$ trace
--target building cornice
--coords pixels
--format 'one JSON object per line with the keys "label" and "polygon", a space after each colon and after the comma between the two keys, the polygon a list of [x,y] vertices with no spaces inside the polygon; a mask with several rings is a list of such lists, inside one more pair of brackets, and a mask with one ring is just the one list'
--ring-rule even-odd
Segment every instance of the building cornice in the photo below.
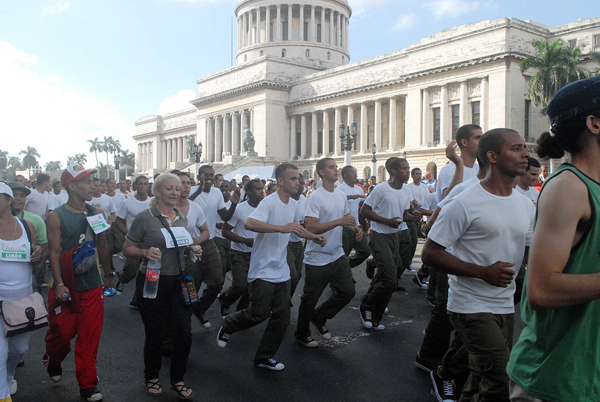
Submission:
{"label": "building cornice", "polygon": [[161,134],[157,131],[155,131],[151,132],[142,134],[134,135],[132,138],[137,141],[143,139],[147,137],[151,137]]}
{"label": "building cornice", "polygon": [[291,85],[279,82],[267,80],[262,80],[257,82],[249,84],[216,94],[205,97],[199,98],[189,102],[194,106],[198,107],[204,104],[219,100],[225,99],[229,97],[238,95],[245,92],[252,91],[259,89],[273,89],[287,91],[291,90]]}
{"label": "building cornice", "polygon": [[[337,4],[342,7],[346,8],[348,11],[348,18],[350,18],[352,14],[352,9],[349,5],[347,0],[326,0],[328,1]],[[260,0],[240,0],[238,4],[235,9],[235,14],[237,18],[238,12],[238,10],[242,7],[253,2],[262,1]],[[282,5],[287,5],[287,3],[283,3]],[[298,3],[293,3],[296,4]]]}
{"label": "building cornice", "polygon": [[287,107],[292,107],[301,105],[330,99],[353,94],[391,86],[401,84],[413,79],[454,70],[504,59],[511,58],[519,60],[524,59],[527,55],[519,53],[507,52],[483,57],[476,59],[461,62],[430,69],[407,74],[388,81],[332,93],[312,98],[305,99],[295,102],[290,103]]}
{"label": "building cornice", "polygon": [[171,128],[173,129],[163,130],[160,134],[162,135],[177,132],[186,130],[191,129],[196,129],[197,125],[195,124],[190,124],[192,125],[188,125],[179,127]]}

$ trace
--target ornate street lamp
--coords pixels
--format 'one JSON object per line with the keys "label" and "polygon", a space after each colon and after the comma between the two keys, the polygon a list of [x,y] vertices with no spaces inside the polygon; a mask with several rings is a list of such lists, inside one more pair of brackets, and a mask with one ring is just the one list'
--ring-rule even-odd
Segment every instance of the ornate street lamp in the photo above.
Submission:
{"label": "ornate street lamp", "polygon": [[377,177],[377,161],[376,156],[377,148],[376,143],[373,143],[372,146],[372,154],[373,154],[371,170],[371,176],[373,176]]}
{"label": "ornate street lamp", "polygon": [[120,174],[119,169],[121,158],[118,154],[115,154],[114,158],[115,174],[115,181],[118,183],[120,179],[119,174]]}
{"label": "ornate street lamp", "polygon": [[203,147],[201,142],[197,143],[199,144],[195,144],[191,145],[190,156],[190,162],[199,163],[200,163],[200,159],[202,154],[202,151]]}
{"label": "ornate street lamp", "polygon": [[353,149],[356,141],[357,135],[357,124],[355,121],[350,125],[345,127],[342,122],[339,127],[339,136],[341,141],[342,149],[345,151],[344,166],[348,166],[351,165],[351,152]]}

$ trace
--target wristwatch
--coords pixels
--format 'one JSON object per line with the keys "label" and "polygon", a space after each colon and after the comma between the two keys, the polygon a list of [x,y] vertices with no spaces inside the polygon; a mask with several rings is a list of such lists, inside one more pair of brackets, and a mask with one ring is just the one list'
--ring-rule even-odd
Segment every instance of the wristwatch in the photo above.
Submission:
{"label": "wristwatch", "polygon": [[113,279],[115,277],[115,273],[113,272],[109,273],[111,274],[104,274],[104,277],[107,278]]}

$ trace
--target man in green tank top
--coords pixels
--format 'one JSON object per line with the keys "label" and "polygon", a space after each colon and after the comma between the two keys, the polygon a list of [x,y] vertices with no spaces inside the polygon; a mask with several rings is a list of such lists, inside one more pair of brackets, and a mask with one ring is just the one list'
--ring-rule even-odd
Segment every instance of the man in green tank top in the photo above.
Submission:
{"label": "man in green tank top", "polygon": [[600,402],[600,273],[599,256],[600,234],[600,111],[600,76],[572,83],[559,91],[549,105],[547,110],[551,125],[551,133],[543,133],[538,142],[540,157],[561,158],[566,150],[571,156],[571,163],[560,166],[545,182],[539,197],[536,226],[530,251],[529,266],[522,301],[522,318],[526,325],[513,349],[507,368],[510,379],[510,401]]}
{"label": "man in green tank top", "polygon": [[110,256],[104,233],[97,229],[94,219],[102,219],[102,210],[86,204],[93,197],[93,183],[91,175],[96,170],[87,170],[77,165],[69,165],[62,174],[61,181],[69,196],[67,202],[49,214],[47,220],[47,227],[52,278],[48,295],[49,328],[46,338],[46,351],[43,361],[52,380],[58,383],[62,378],[62,362],[71,350],[70,341],[76,337],[75,350],[76,373],[81,395],[90,402],[102,400],[102,395],[96,388],[98,381],[95,363],[103,324],[103,285],[99,262],[103,268],[106,287],[115,287],[109,261]]}

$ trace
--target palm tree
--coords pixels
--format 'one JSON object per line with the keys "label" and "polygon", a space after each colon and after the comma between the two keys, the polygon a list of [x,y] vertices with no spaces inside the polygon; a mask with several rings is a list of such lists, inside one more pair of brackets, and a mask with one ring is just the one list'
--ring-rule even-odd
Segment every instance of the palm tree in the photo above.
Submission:
{"label": "palm tree", "polygon": [[[107,176],[103,177],[104,175],[103,170],[105,167],[105,165],[101,162],[100,161],[98,166],[99,167],[97,167],[100,178],[106,179],[109,177]],[[106,170],[107,172],[107,169]]]}
{"label": "palm tree", "polygon": [[106,177],[109,177],[108,170],[108,164],[109,166],[108,158],[109,154],[112,154],[114,149],[114,142],[113,137],[109,136],[109,137],[104,136],[104,141],[101,142],[102,148],[102,152],[106,152]]}
{"label": "palm tree", "polygon": [[20,151],[19,155],[25,155],[22,162],[24,167],[28,169],[37,165],[37,158],[41,157],[37,150],[33,147],[29,146],[27,146],[26,150],[24,150]]}
{"label": "palm tree", "polygon": [[22,169],[23,165],[22,167],[21,160],[16,156],[11,156],[8,161],[8,164],[11,169],[16,169],[14,170]]}
{"label": "palm tree", "polygon": [[97,153],[101,150],[101,143],[98,139],[98,137],[95,137],[94,140],[87,140],[91,145],[89,151],[89,152],[93,152],[95,155],[96,162],[96,166],[98,166],[98,157]]}
{"label": "palm tree", "polygon": [[548,104],[553,97],[561,88],[570,83],[587,77],[590,75],[589,71],[581,67],[582,61],[582,52],[580,47],[576,46],[574,47],[566,46],[562,39],[558,39],[552,43],[539,39],[533,39],[530,44],[537,50],[538,55],[526,57],[520,64],[522,74],[530,69],[537,69],[536,73],[529,80],[527,93],[533,104],[542,107],[542,113],[545,114]]}
{"label": "palm tree", "polygon": [[46,162],[45,168],[47,172],[52,171],[57,171],[62,169],[62,166],[60,161],[51,161],[47,163]]}
{"label": "palm tree", "polygon": [[8,161],[9,157],[8,155],[8,151],[4,151],[0,150],[0,180],[4,179],[3,178],[4,168],[5,170],[8,166]]}
{"label": "palm tree", "polygon": [[87,160],[87,156],[83,153],[77,153],[74,158],[74,162],[78,164],[79,165],[83,166],[86,164]]}
{"label": "palm tree", "polygon": [[592,75],[595,77],[600,77],[600,53],[593,51],[592,51],[589,53],[585,55],[589,57],[589,58],[599,64],[594,74]]}

